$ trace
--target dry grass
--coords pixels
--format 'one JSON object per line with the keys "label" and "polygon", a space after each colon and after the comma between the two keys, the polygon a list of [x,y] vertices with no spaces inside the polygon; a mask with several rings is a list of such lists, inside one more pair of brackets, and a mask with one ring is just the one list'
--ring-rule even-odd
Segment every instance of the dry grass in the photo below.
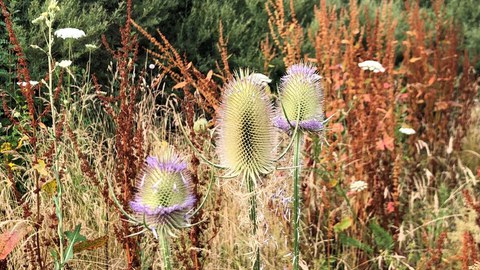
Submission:
{"label": "dry grass", "polygon": [[[478,95],[478,80],[467,60],[460,64],[458,45],[461,37],[454,24],[445,19],[441,9],[442,1],[434,1],[435,17],[426,18],[417,4],[406,5],[404,18],[409,27],[405,41],[396,40],[394,33],[399,21],[391,13],[393,1],[386,1],[362,24],[359,14],[371,14],[351,0],[349,9],[337,12],[323,1],[313,10],[317,26],[304,30],[295,17],[294,1],[268,1],[265,8],[269,18],[269,35],[260,46],[265,57],[264,73],[268,73],[269,62],[279,56],[286,66],[301,60],[314,63],[324,78],[326,115],[331,118],[324,135],[310,134],[305,136],[302,166],[302,189],[303,201],[301,245],[301,263],[305,269],[465,269],[479,264],[480,224],[479,180],[480,170],[480,107],[473,102]],[[27,137],[22,146],[2,149],[3,162],[0,168],[0,234],[9,230],[16,224],[23,222],[34,228],[4,261],[0,261],[0,268],[53,269],[53,258],[49,252],[59,247],[57,231],[58,219],[53,201],[54,189],[49,185],[57,172],[63,184],[63,226],[67,232],[81,223],[81,233],[89,240],[108,238],[85,250],[76,252],[66,269],[162,269],[157,240],[149,232],[133,237],[125,237],[140,230],[130,225],[113,202],[105,181],[114,182],[115,193],[127,210],[137,172],[149,152],[162,141],[167,141],[190,160],[194,192],[200,201],[206,200],[204,206],[192,220],[197,226],[181,231],[173,241],[174,269],[250,269],[253,262],[253,247],[260,246],[263,269],[290,269],[292,260],[291,196],[292,192],[291,152],[281,160],[276,171],[257,183],[259,234],[255,237],[250,236],[249,207],[247,189],[238,179],[221,178],[222,172],[203,163],[186,142],[173,117],[171,102],[190,130],[189,137],[208,159],[215,160],[215,116],[224,83],[230,79],[226,38],[221,35],[218,45],[222,57],[216,71],[203,74],[177,51],[159,31],[158,40],[129,18],[122,30],[122,49],[114,51],[104,42],[115,61],[110,68],[111,85],[100,85],[94,80],[78,87],[79,95],[73,102],[83,107],[74,111],[59,110],[62,125],[53,131],[49,125],[50,111],[37,111],[33,98],[39,100],[38,89],[24,88],[22,92],[29,105],[26,118],[16,118],[3,95],[3,107],[15,127]],[[138,47],[131,29],[136,29],[150,40],[156,49],[148,52],[162,69],[151,77],[145,72],[134,68]],[[375,74],[361,70],[356,64],[366,59],[376,59],[385,66],[387,72]],[[193,132],[193,122],[202,117],[211,118],[207,132]],[[349,192],[349,184],[357,179],[368,183],[368,189],[357,193]],[[417,133],[409,137],[397,131],[402,124],[409,124]],[[315,55],[303,54],[301,48],[306,41],[315,46]],[[175,81],[174,89],[163,89],[162,79],[167,75]],[[21,62],[18,78],[28,79],[26,63]],[[401,49],[403,60],[396,64],[395,49]],[[279,148],[283,149],[290,140],[284,133]],[[59,171],[53,171],[53,159],[59,164]],[[425,22],[433,23],[436,29],[427,29]],[[41,160],[46,163],[44,170],[37,166]],[[79,122],[80,114],[88,120]],[[53,139],[58,147],[52,151]]]}

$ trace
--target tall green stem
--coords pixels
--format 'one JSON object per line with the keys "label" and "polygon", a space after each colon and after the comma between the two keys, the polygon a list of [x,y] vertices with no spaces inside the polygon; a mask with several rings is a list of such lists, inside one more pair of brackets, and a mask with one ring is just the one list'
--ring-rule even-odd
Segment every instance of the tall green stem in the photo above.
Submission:
{"label": "tall green stem", "polygon": [[159,239],[159,240],[161,247],[162,256],[163,264],[164,265],[163,270],[170,270],[172,269],[171,260],[171,253],[169,241],[167,233],[163,231],[162,231],[158,233]]}
{"label": "tall green stem", "polygon": [[294,221],[293,219],[294,231],[294,243],[293,266],[293,270],[299,270],[299,258],[300,254],[299,249],[300,224],[300,213],[301,215],[300,208],[300,150],[301,140],[303,136],[303,132],[299,132],[295,135],[294,154],[294,185],[293,189],[294,203],[293,215]]}
{"label": "tall green stem", "polygon": [[[256,197],[255,182],[255,178],[252,174],[248,173],[244,176],[246,178],[247,186],[249,194],[250,209],[250,213],[249,216],[252,223],[253,229],[252,228],[253,235],[256,239],[257,231],[257,219],[256,210],[257,206]],[[260,270],[260,251],[258,246],[255,251],[255,261],[253,267],[254,270]]]}
{"label": "tall green stem", "polygon": [[59,238],[59,257],[60,263],[56,265],[61,269],[63,269],[65,261],[64,260],[64,251],[63,244],[64,240],[63,229],[63,225],[62,186],[59,176],[57,163],[58,157],[56,131],[56,110],[54,101],[53,84],[53,72],[54,72],[52,48],[53,44],[52,23],[54,19],[52,15],[51,21],[48,25],[48,68],[49,68],[48,73],[49,78],[48,83],[49,97],[50,101],[50,105],[52,120],[52,135],[55,156],[52,167],[55,175],[55,179],[57,184],[57,195],[54,197],[55,211],[58,221],[57,229],[57,233]]}

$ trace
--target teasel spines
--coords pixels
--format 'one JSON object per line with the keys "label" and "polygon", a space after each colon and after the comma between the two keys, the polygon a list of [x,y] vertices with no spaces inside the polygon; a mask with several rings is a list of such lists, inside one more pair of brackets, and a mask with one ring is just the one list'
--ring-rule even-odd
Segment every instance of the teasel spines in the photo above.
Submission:
{"label": "teasel spines", "polygon": [[280,90],[280,99],[284,112],[280,111],[279,115],[274,120],[274,125],[284,130],[291,129],[290,123],[295,126],[297,119],[300,123],[300,128],[310,131],[316,131],[323,128],[323,89],[320,81],[322,77],[317,74],[315,67],[308,64],[301,63],[293,65],[287,70],[287,74],[282,79]]}
{"label": "teasel spines", "polygon": [[264,90],[265,84],[257,80],[246,71],[240,71],[237,75],[225,88],[219,118],[219,132],[218,143],[219,155],[224,166],[230,169],[230,174],[234,175],[247,173],[257,176],[268,173],[273,167],[274,156],[273,149],[275,149],[276,137],[276,133],[271,120],[274,113],[273,107],[268,98]]}
{"label": "teasel spines", "polygon": [[137,180],[136,187],[137,191],[134,200],[130,202],[131,209],[141,218],[145,220],[148,226],[171,233],[176,229],[179,229],[188,225],[189,219],[188,213],[193,207],[196,201],[190,190],[191,180],[187,169],[187,165],[174,151],[172,147],[165,144],[154,155],[147,157],[145,165],[142,172]]}

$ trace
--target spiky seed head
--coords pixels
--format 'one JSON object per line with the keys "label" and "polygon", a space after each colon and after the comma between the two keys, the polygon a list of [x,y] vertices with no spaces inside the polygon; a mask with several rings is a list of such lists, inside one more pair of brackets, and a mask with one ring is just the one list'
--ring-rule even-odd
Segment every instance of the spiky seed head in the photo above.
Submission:
{"label": "spiky seed head", "polygon": [[298,118],[301,128],[310,131],[317,131],[323,128],[323,89],[320,81],[322,77],[317,74],[315,67],[308,64],[300,63],[292,66],[288,68],[287,73],[282,79],[280,90],[280,97],[281,105],[286,112],[279,111],[279,115],[274,119],[274,125],[283,130],[291,130],[290,124],[295,125]]}
{"label": "spiky seed head", "polygon": [[273,167],[274,154],[273,151],[276,141],[276,134],[271,121],[273,114],[273,107],[265,93],[264,88],[265,86],[263,82],[257,80],[246,71],[240,71],[236,76],[225,88],[222,99],[221,108],[219,115],[219,128],[218,145],[219,155],[224,166],[229,168],[231,174],[246,173],[251,173],[255,175],[268,173]]}
{"label": "spiky seed head", "polygon": [[142,219],[144,218],[150,227],[168,230],[178,229],[188,224],[189,220],[188,213],[193,207],[196,201],[190,190],[190,176],[187,170],[187,165],[174,151],[172,147],[164,144],[154,155],[147,157],[145,165],[142,172],[137,180],[136,186],[137,190],[134,200],[130,202],[131,209]]}

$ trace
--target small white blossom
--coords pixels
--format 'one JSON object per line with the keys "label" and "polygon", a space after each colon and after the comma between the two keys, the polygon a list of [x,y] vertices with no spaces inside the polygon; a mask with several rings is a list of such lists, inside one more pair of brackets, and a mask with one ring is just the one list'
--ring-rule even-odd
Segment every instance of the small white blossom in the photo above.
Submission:
{"label": "small white blossom", "polygon": [[[17,82],[17,85],[25,87],[27,86],[27,82]],[[36,81],[29,81],[31,86],[33,87],[34,86],[38,84],[40,82]]]}
{"label": "small white blossom", "polygon": [[272,80],[270,78],[263,74],[259,73],[253,73],[247,77],[252,80],[254,82],[258,83],[263,86],[267,86]]}
{"label": "small white blossom", "polygon": [[416,131],[410,127],[406,126],[402,127],[398,130],[402,133],[408,135],[412,135],[416,133]]}
{"label": "small white blossom", "polygon": [[149,64],[149,69],[153,69],[152,70],[155,68],[155,65],[153,64]]}
{"label": "small white blossom", "polygon": [[73,28],[61,28],[63,29],[59,29],[53,33],[60,38],[65,39],[69,38],[78,39],[86,36],[84,31],[79,29]]}
{"label": "small white blossom", "polygon": [[58,63],[56,63],[56,65],[62,68],[66,68],[70,66],[72,63],[72,61],[68,60],[63,60]]}
{"label": "small white blossom", "polygon": [[363,190],[367,189],[368,185],[365,181],[361,181],[362,180],[358,181],[354,181],[354,182],[350,184],[350,191],[355,192],[359,192]]}
{"label": "small white blossom", "polygon": [[364,70],[369,70],[374,72],[375,73],[381,72],[385,72],[385,68],[382,65],[382,64],[376,61],[371,60],[367,60],[358,64],[358,66]]}

